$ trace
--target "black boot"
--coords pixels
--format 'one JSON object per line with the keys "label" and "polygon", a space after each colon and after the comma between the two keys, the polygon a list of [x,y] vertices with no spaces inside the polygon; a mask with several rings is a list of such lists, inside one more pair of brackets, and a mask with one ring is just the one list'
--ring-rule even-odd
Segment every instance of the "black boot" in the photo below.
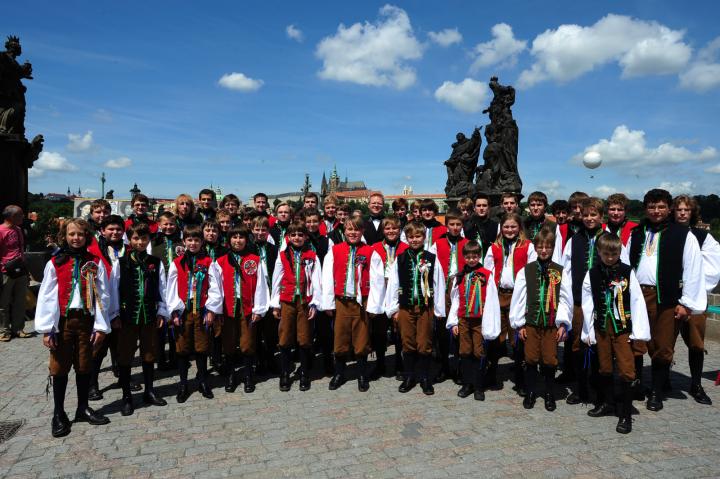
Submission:
{"label": "black boot", "polygon": [[64,402],[68,380],[68,375],[66,375],[52,377],[52,382],[54,406],[54,410],[51,425],[51,432],[53,437],[62,437],[68,435],[71,431],[71,423],[64,409]]}
{"label": "black boot", "polygon": [[[398,381],[404,381],[404,367],[401,341],[395,341],[394,365],[395,375],[395,379]],[[399,333],[395,335],[399,337]]]}
{"label": "black boot", "polygon": [[367,355],[362,355],[357,357],[358,379],[358,389],[360,392],[364,392],[368,391],[369,387],[368,372],[368,368]]}
{"label": "black boot", "polygon": [[385,350],[382,351],[376,351],[375,353],[376,357],[375,366],[371,375],[369,379],[378,380],[386,374]]}
{"label": "black boot", "polygon": [[631,416],[633,392],[630,382],[622,381],[622,402],[620,408],[619,415],[618,413],[619,419],[616,428],[616,432],[623,434],[629,434],[632,430],[632,420]]}
{"label": "black boot", "polygon": [[238,385],[237,379],[237,375],[235,373],[235,360],[233,356],[227,355],[225,358],[225,362],[223,368],[225,379],[225,392],[231,393],[235,391]]}
{"label": "black boot", "polygon": [[646,408],[651,411],[655,412],[660,411],[663,407],[663,401],[662,392],[667,372],[669,369],[669,365],[662,364],[653,362],[652,367],[651,390],[647,399]]}
{"label": "black boot", "polygon": [[417,363],[417,372],[419,379],[420,385],[422,390],[425,395],[433,395],[435,391],[434,392],[433,381],[429,378],[431,359],[432,359],[430,355],[419,355]]}
{"label": "black boot", "polygon": [[472,367],[474,371],[474,399],[478,401],[484,401],[485,397],[484,391],[485,389],[485,382],[488,365],[486,358],[483,357],[479,359],[472,358]]}
{"label": "black boot", "polygon": [[403,366],[404,378],[398,389],[399,393],[406,393],[413,389],[417,383],[415,371],[417,353],[413,352],[405,352],[403,355]]}
{"label": "black boot", "polygon": [[572,357],[573,357],[572,350],[572,342],[571,335],[575,332],[571,332],[568,336],[568,338],[563,344],[563,354],[562,371],[560,375],[556,378],[556,382],[562,384],[571,383],[575,381],[575,369]]}
{"label": "black boot", "polygon": [[90,374],[90,384],[88,393],[88,397],[89,401],[99,401],[103,399],[103,395],[99,387],[99,371],[100,371],[102,362],[104,358],[97,357],[93,359],[92,370]]}
{"label": "black boot", "polygon": [[711,406],[712,402],[705,392],[701,384],[701,377],[703,368],[704,356],[704,351],[691,349],[689,351],[689,363],[691,375],[691,381],[690,394],[698,403]]}
{"label": "black boot", "polygon": [[178,355],[177,358],[179,378],[178,390],[177,394],[176,399],[178,403],[184,403],[188,398],[190,394],[189,392],[187,380],[188,380],[189,360],[188,356],[182,355]]}
{"label": "black boot", "polygon": [[93,425],[102,425],[107,424],[111,421],[107,417],[95,412],[88,404],[88,394],[90,378],[89,374],[76,374],[76,381],[78,401],[75,418],[75,422],[87,422]]}
{"label": "black boot", "polygon": [[342,386],[345,382],[346,358],[342,356],[336,356],[334,366],[334,374],[330,381],[329,386],[329,390],[335,390]]}
{"label": "black boot", "polygon": [[498,381],[497,374],[498,363],[501,355],[501,346],[497,339],[488,342],[488,349],[486,357],[486,372],[484,385],[485,389],[492,390],[501,390],[503,386],[502,382]]}
{"label": "black boot", "polygon": [[582,350],[573,353],[573,363],[575,371],[576,383],[575,391],[568,396],[566,400],[567,403],[572,405],[582,403],[587,403],[589,400],[587,371],[584,367],[584,355]]}
{"label": "black boot", "polygon": [[645,401],[645,392],[642,384],[643,370],[643,356],[635,356],[634,359],[636,376],[637,380],[633,388],[633,396],[634,400],[641,401]]}
{"label": "black boot", "polygon": [[306,391],[310,389],[311,385],[311,381],[310,376],[312,368],[312,348],[300,348],[299,352],[300,356],[300,370],[299,387],[300,391]]}
{"label": "black boot", "polygon": [[196,359],[197,373],[199,382],[198,389],[202,396],[208,399],[215,398],[209,381],[208,367],[207,369],[208,359],[206,354],[196,354]]}
{"label": "black boot", "polygon": [[118,366],[119,376],[119,381],[122,391],[122,398],[121,415],[126,416],[131,416],[134,412],[134,407],[132,395],[130,389],[130,380],[131,370],[130,366]]}
{"label": "black boot", "polygon": [[253,367],[253,356],[244,356],[243,360],[244,380],[243,379],[244,387],[244,392],[248,394],[254,392],[256,388]]}
{"label": "black boot", "polygon": [[543,374],[545,381],[545,388],[544,401],[545,409],[550,412],[554,411],[556,408],[556,403],[554,394],[555,384],[555,368],[548,366],[543,366]]}
{"label": "black boot", "polygon": [[526,394],[523,401],[523,407],[526,409],[532,409],[534,406],[537,398],[536,391],[537,378],[538,374],[537,365],[533,364],[533,365],[527,364],[525,370],[525,380]]}
{"label": "black boot", "polygon": [[471,356],[463,356],[461,359],[461,366],[463,384],[457,394],[461,398],[465,398],[472,394],[475,389],[474,385],[475,381],[474,374],[474,365],[475,359]]}
{"label": "black boot", "polygon": [[290,348],[282,347],[284,348],[280,348],[280,355],[281,371],[279,381],[279,387],[280,391],[285,392],[289,391],[291,387],[291,383],[290,374],[292,362],[292,352]]}
{"label": "black boot", "polygon": [[615,414],[613,387],[613,375],[600,375],[598,379],[599,384],[598,391],[598,397],[596,401],[595,407],[587,412],[587,415],[591,417],[599,417],[611,415]]}
{"label": "black boot", "polygon": [[520,397],[525,397],[527,393],[526,389],[524,369],[525,368],[524,355],[524,343],[518,338],[513,352],[514,368],[514,380],[515,384],[514,389]]}
{"label": "black boot", "polygon": [[147,405],[162,406],[166,406],[167,402],[162,398],[156,395],[154,389],[154,367],[153,363],[146,362],[142,362],[143,377],[144,383],[143,403]]}

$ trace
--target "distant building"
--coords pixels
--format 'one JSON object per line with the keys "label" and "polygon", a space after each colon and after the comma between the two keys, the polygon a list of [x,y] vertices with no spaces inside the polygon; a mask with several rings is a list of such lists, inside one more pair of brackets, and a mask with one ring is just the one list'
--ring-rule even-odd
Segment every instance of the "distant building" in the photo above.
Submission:
{"label": "distant building", "polygon": [[408,202],[410,204],[417,200],[421,201],[426,198],[432,199],[437,205],[440,212],[445,212],[447,209],[447,204],[446,202],[447,198],[445,194],[437,194],[421,193],[417,194],[413,192],[412,187],[405,185],[403,189],[402,193],[398,195],[385,195],[385,203],[390,206],[394,200],[401,198],[405,198]]}
{"label": "distant building", "polygon": [[[323,199],[329,195],[334,194],[339,197],[341,197],[340,193],[353,192],[369,192],[364,182],[365,181],[348,181],[346,176],[345,181],[341,181],[336,168],[334,167],[329,180],[327,180],[324,171],[322,176],[320,195],[322,199]],[[356,197],[360,198],[364,194],[360,194],[356,195],[351,195],[351,197]]]}

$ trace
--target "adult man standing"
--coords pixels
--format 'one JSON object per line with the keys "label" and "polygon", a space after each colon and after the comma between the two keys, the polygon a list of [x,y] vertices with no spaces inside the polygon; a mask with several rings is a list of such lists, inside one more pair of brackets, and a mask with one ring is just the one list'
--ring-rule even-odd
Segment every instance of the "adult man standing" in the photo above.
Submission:
{"label": "adult man standing", "polygon": [[0,341],[9,342],[13,335],[22,338],[32,337],[32,334],[24,332],[25,308],[25,300],[28,284],[28,275],[23,256],[24,246],[24,238],[20,227],[23,223],[24,214],[21,208],[15,205],[6,206],[2,213],[3,222],[0,226],[0,269],[2,277],[2,285],[0,291]]}
{"label": "adult man standing", "polygon": [[379,192],[375,192],[370,195],[368,206],[370,214],[369,218],[365,220],[364,233],[364,238],[367,244],[370,245],[383,240],[383,233],[381,225],[384,216],[384,196]]}

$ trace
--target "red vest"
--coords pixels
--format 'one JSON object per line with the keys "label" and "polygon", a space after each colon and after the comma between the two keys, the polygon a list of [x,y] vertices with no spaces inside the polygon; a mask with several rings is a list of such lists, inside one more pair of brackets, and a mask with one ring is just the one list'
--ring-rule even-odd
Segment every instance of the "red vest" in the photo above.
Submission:
{"label": "red vest", "polygon": [[[147,224],[148,224],[150,232],[153,235],[157,233],[159,229],[158,223],[148,218],[147,219],[142,221],[143,222]],[[130,217],[125,220],[125,230],[127,231],[128,228],[133,225],[133,219],[134,218]]]}
{"label": "red vest", "polygon": [[[292,247],[288,246],[286,250],[278,253],[283,265],[283,275],[281,279],[280,290],[280,300],[286,302],[294,302],[296,283],[294,263],[294,253]],[[309,303],[313,297],[307,294],[310,289],[307,284],[308,279],[305,273],[305,266],[314,263],[317,258],[317,254],[310,249],[302,251],[301,256],[300,287],[300,291],[303,296],[303,303]],[[316,288],[320,285],[311,285]]]}
{"label": "red vest", "polygon": [[[528,251],[530,242],[526,240],[521,245],[519,240],[514,249],[513,260],[513,277],[516,277],[519,271],[527,265],[528,257]],[[502,246],[495,242],[491,245],[492,249],[494,264],[494,273],[496,285],[499,283],[503,268],[503,263],[504,256]]]}
{"label": "red vest", "polygon": [[431,234],[432,238],[432,244],[435,244],[441,237],[447,233],[447,227],[443,225],[439,225],[432,228]]}
{"label": "red vest", "polygon": [[[323,236],[327,236],[328,234],[328,228],[325,220],[324,219],[320,221],[319,229],[319,233]],[[333,230],[338,226],[338,222],[334,220],[333,225]]]}
{"label": "red vest", "polygon": [[[181,256],[174,259],[173,261],[177,269],[178,277],[178,295],[181,300],[186,303],[188,298],[188,283],[189,279],[188,274],[195,274],[195,271],[189,272],[181,261],[184,256]],[[202,308],[206,304],[209,285],[209,268],[213,261],[211,257],[205,255],[204,257],[196,259],[195,266],[196,271],[200,268],[204,268],[204,276],[201,291],[200,303],[198,304],[198,308]]]}
{"label": "red vest", "polygon": [[[624,246],[627,246],[632,230],[639,224],[634,222],[627,220],[620,230],[620,238]],[[603,223],[602,228],[605,231],[607,227],[607,223]]]}
{"label": "red vest", "polygon": [[[481,289],[481,300],[480,302],[481,306],[478,311],[474,311],[473,305],[476,304],[472,289],[468,294],[466,282],[467,276],[463,276],[459,281],[458,286],[459,297],[458,318],[481,318],[486,300],[487,281],[492,273],[483,267],[479,267],[473,271],[472,282],[476,281],[480,281]],[[483,274],[484,278],[478,275]]]}
{"label": "red vest", "polygon": [[[437,255],[446,277],[449,276],[451,255],[451,249],[449,240],[445,237],[435,242]],[[462,250],[464,246],[469,240],[465,238],[460,238],[457,243],[457,272],[461,271],[465,264],[464,258],[462,254]]]}
{"label": "red vest", "polygon": [[568,235],[569,227],[568,223],[563,223],[565,224],[558,225],[559,227],[562,240],[562,248],[564,252],[564,250],[568,240]]}
{"label": "red vest", "polygon": [[[260,262],[259,256],[252,254],[248,254],[241,257],[239,265],[241,293],[242,313],[245,318],[250,317],[254,306],[254,297],[257,285],[257,272]],[[236,303],[235,278],[236,271],[235,267],[231,264],[229,257],[232,252],[217,259],[217,263],[222,268],[224,302],[224,313],[226,317],[231,318],[238,317],[235,311]]]}
{"label": "red vest", "polygon": [[[365,244],[362,244],[356,247],[355,262],[353,269],[355,277],[353,278],[357,288],[358,280],[361,294],[364,298],[369,295],[370,283],[369,284],[370,261],[373,248]],[[345,242],[333,246],[333,266],[334,288],[335,296],[344,296],[347,277],[347,264],[351,246]],[[357,278],[357,267],[360,266],[360,278]]]}
{"label": "red vest", "polygon": [[[387,252],[384,246],[384,241],[374,243],[371,247],[372,250],[378,253],[383,262],[383,265],[387,266]],[[409,247],[407,243],[399,241],[396,247],[395,256],[396,258],[401,254]]]}
{"label": "red vest", "polygon": [[[62,265],[57,264],[57,257],[53,257],[51,260],[55,269],[58,287],[58,297],[61,316],[65,316],[70,301],[70,297],[72,292],[74,263],[72,259],[67,260]],[[93,286],[88,284],[81,271],[80,278],[80,288],[82,297],[81,302],[87,311],[87,306],[85,300],[88,288]],[[99,266],[100,262],[100,258],[88,252],[83,259],[83,264],[90,262],[94,262]],[[98,300],[93,293],[92,296],[94,300]]]}

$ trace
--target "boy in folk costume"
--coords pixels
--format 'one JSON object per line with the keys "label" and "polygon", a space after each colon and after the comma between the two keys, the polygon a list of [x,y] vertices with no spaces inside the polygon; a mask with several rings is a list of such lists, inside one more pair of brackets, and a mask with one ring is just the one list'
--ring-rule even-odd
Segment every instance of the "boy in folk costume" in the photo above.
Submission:
{"label": "boy in folk costume", "polygon": [[291,388],[290,374],[292,370],[292,347],[299,346],[300,372],[299,388],[302,392],[310,389],[310,375],[312,360],[313,321],[321,305],[321,266],[318,258],[307,243],[307,229],[304,223],[297,221],[290,224],[286,233],[290,243],[285,250],[279,252],[274,269],[270,304],[275,318],[279,320],[279,341],[281,368],[279,387],[281,391],[286,392]]}
{"label": "boy in folk costume", "polygon": [[[696,200],[688,195],[680,195],[675,198],[673,204],[673,211],[675,223],[689,228],[699,243],[702,259],[702,266],[706,291],[711,292],[715,287],[720,279],[720,246],[709,232],[696,226],[700,218],[700,209]],[[701,385],[701,381],[705,351],[704,344],[706,324],[706,313],[692,314],[680,327],[680,332],[685,343],[688,348],[688,359],[691,375],[690,395],[700,404],[712,405],[712,401],[707,395]]]}
{"label": "boy in folk costume", "polygon": [[224,370],[226,381],[225,392],[233,392],[237,388],[238,382],[235,370],[238,360],[237,348],[239,348],[243,359],[242,363],[244,371],[244,393],[252,393],[255,389],[255,382],[253,376],[253,367],[256,351],[256,340],[258,323],[268,311],[269,291],[265,270],[259,256],[253,252],[249,246],[249,231],[243,226],[233,226],[228,233],[230,251],[216,261],[220,273],[223,292],[223,313],[221,332],[222,348],[225,357]]}
{"label": "boy in folk costume", "polygon": [[421,220],[426,229],[425,243],[424,248],[425,250],[429,251],[432,245],[447,233],[447,228],[435,218],[438,213],[438,205],[431,199],[427,198],[422,201],[420,206]]}
{"label": "boy in folk costume", "polygon": [[331,231],[328,235],[329,240],[334,244],[340,244],[345,242],[344,227],[344,222],[349,218],[351,213],[351,209],[350,205],[346,204],[340,204],[337,209],[336,214],[336,224],[332,232]]}
{"label": "boy in folk costume", "polygon": [[367,358],[370,351],[370,323],[366,310],[370,286],[370,264],[372,248],[362,242],[364,227],[362,218],[346,219],[345,226],[346,242],[333,246],[326,256],[323,267],[322,282],[323,297],[322,309],[335,318],[334,323],[334,341],[335,373],[329,384],[329,390],[335,390],[345,382],[345,372],[347,360],[353,353],[357,362],[359,391],[364,392],[369,389]]}
{"label": "boy in folk costume", "polygon": [[206,188],[201,190],[198,195],[198,202],[199,206],[197,211],[203,221],[214,220],[216,213],[217,199],[215,191]]}
{"label": "boy in folk costume", "polygon": [[555,243],[562,241],[551,228],[544,227],[538,232],[533,241],[537,256],[537,261],[530,262],[517,274],[510,307],[510,325],[519,331],[519,339],[524,342],[525,376],[526,395],[522,405],[527,409],[533,409],[537,397],[536,386],[539,365],[545,381],[544,405],[546,410],[553,411],[557,408],[554,395],[555,373],[558,364],[557,351],[558,343],[564,341],[571,328],[572,294],[571,279],[562,266],[552,260]]}
{"label": "boy in folk costume", "polygon": [[[559,226],[554,222],[548,219],[546,215],[548,203],[547,196],[543,193],[539,191],[535,191],[528,196],[528,203],[529,215],[524,221],[523,225],[527,239],[533,241],[535,237],[542,227],[549,228],[555,232],[556,237],[561,237]],[[562,241],[556,241],[551,259],[556,262],[560,261],[562,257],[563,249]]]}
{"label": "boy in folk costume", "polygon": [[457,395],[463,399],[474,392],[474,399],[481,401],[485,400],[484,389],[484,375],[487,367],[486,352],[484,348],[485,342],[493,340],[500,334],[500,310],[496,286],[492,273],[482,266],[481,255],[482,249],[476,241],[464,243],[462,252],[465,262],[462,268],[450,278],[453,284],[451,292],[451,304],[447,320],[447,327],[459,340],[459,353],[461,358],[462,386]]}
{"label": "boy in folk costume", "polygon": [[219,229],[219,238],[218,243],[220,247],[225,248],[225,252],[229,249],[228,240],[229,242],[228,233],[233,224],[232,216],[228,210],[223,208],[219,208],[216,214],[216,221],[218,225]]}
{"label": "boy in folk costume", "polygon": [[150,237],[149,226],[143,223],[129,226],[127,233],[130,252],[121,258],[113,271],[113,285],[119,288],[119,317],[112,320],[112,326],[117,337],[118,349],[119,383],[123,393],[121,411],[122,416],[133,415],[134,407],[130,385],[131,365],[139,341],[144,383],[143,402],[148,405],[163,406],[167,405],[165,400],[155,395],[153,388],[154,374],[154,367],[158,346],[157,330],[163,327],[169,315],[165,304],[166,280],[164,267],[161,259],[147,254]]}
{"label": "boy in folk costume", "polygon": [[457,206],[461,216],[464,225],[469,221],[474,212],[474,203],[472,199],[473,198],[465,197],[460,199]]}
{"label": "boy in folk costume", "polygon": [[621,193],[611,194],[607,199],[606,203],[608,222],[603,225],[603,230],[610,232],[621,238],[623,246],[626,246],[629,240],[631,232],[638,224],[627,219],[626,214],[626,209],[629,202],[627,196]]}
{"label": "boy in folk costume", "polygon": [[522,226],[521,217],[516,213],[505,214],[500,220],[500,233],[495,241],[488,250],[484,262],[484,267],[492,272],[497,286],[501,313],[501,332],[497,339],[489,344],[488,358],[489,364],[488,368],[487,381],[489,387],[497,387],[496,371],[499,359],[503,356],[506,350],[506,343],[508,339],[513,350],[515,391],[521,396],[525,396],[523,365],[524,360],[523,345],[515,331],[510,325],[509,316],[511,302],[516,276],[527,264],[537,259],[533,244],[526,239]]}
{"label": "boy in folk costume", "polygon": [[338,198],[334,195],[330,195],[323,200],[323,207],[324,215],[319,228],[320,234],[324,236],[328,236],[334,230],[337,225],[337,219],[336,214],[338,206]]}
{"label": "boy in folk costume", "polygon": [[404,231],[409,247],[402,254],[398,255],[388,279],[385,312],[399,327],[402,340],[404,380],[399,387],[399,392],[406,393],[413,389],[419,379],[424,395],[434,395],[433,383],[429,376],[432,348],[433,315],[440,317],[445,317],[445,282],[442,270],[435,255],[424,249],[426,237],[426,229],[423,224],[414,221],[407,224]]}
{"label": "boy in folk costume", "polygon": [[203,221],[202,217],[197,213],[193,197],[187,194],[181,194],[176,197],[174,212],[176,219],[178,229],[181,234],[186,226],[193,225],[200,225]]}
{"label": "boy in folk costume", "polygon": [[[256,344],[257,348],[257,374],[264,373],[266,370],[273,373],[277,373],[277,367],[275,359],[278,343],[278,321],[269,309],[257,326]],[[257,214],[252,221],[251,230],[253,240],[251,246],[260,259],[268,279],[268,285],[270,289],[278,253],[277,247],[268,241],[269,235],[269,221],[267,215]]]}
{"label": "boy in folk costume", "polygon": [[126,220],[124,226],[125,231],[131,226],[140,223],[148,224],[151,234],[154,235],[158,232],[158,226],[156,222],[149,218],[148,214],[149,204],[149,199],[146,195],[139,193],[133,196],[131,203],[133,213],[131,213]]}
{"label": "boy in folk costume", "polygon": [[[389,319],[384,310],[388,278],[398,255],[402,254],[409,246],[400,240],[401,219],[395,216],[388,216],[383,219],[382,228],[384,239],[372,245],[372,252],[370,262],[370,289],[368,297],[367,312],[371,317],[371,344],[376,356],[376,364],[372,375],[372,379],[378,379],[386,373],[385,355],[387,350],[387,332],[390,325]],[[394,334],[395,342],[395,371],[397,376],[402,370],[402,358],[401,354],[402,346],[399,334],[395,330]]]}
{"label": "boy in folk costume", "polygon": [[277,218],[275,222],[270,228],[270,236],[277,247],[279,251],[283,251],[287,246],[288,239],[286,235],[294,215],[294,209],[286,202],[281,202],[275,209],[275,214]]}
{"label": "boy in folk costume", "polygon": [[659,411],[663,406],[662,393],[674,355],[674,347],[682,322],[687,321],[690,315],[704,312],[707,305],[702,256],[697,239],[688,228],[670,222],[672,197],[666,190],[652,189],[645,194],[644,201],[646,218],[632,232],[628,245],[629,263],[634,269],[644,295],[650,323],[651,339],[647,344],[652,363],[652,384],[646,407],[652,411]]}
{"label": "boy in folk costume", "polygon": [[464,237],[475,241],[481,246],[481,257],[484,258],[490,246],[496,239],[499,233],[499,226],[497,222],[491,219],[489,215],[490,211],[489,196],[484,193],[478,193],[474,198],[474,213],[464,225]]}
{"label": "boy in folk costume", "polygon": [[650,328],[643,294],[634,272],[630,266],[620,261],[622,241],[612,233],[605,233],[598,238],[597,245],[601,261],[589,269],[584,278],[582,288],[582,306],[584,319],[582,333],[582,341],[589,345],[595,344],[599,363],[599,389],[604,400],[586,413],[593,418],[614,414],[613,366],[616,365],[622,386],[622,400],[616,432],[624,434],[630,433],[632,428],[631,410],[632,396],[631,384],[636,380],[633,351],[631,341],[636,340],[646,341],[650,339]]}
{"label": "boy in folk costume", "polygon": [[[446,286],[445,299],[446,308],[450,303],[450,294],[452,286],[451,278],[463,269],[464,263],[463,247],[468,242],[467,238],[462,238],[463,224],[462,216],[458,210],[451,210],[446,213],[445,220],[447,231],[445,235],[437,240],[431,247],[429,251],[436,255],[444,276]],[[449,358],[451,352],[457,356],[457,351],[455,347],[451,347],[451,336],[446,325],[446,317],[435,317],[435,342],[441,367],[434,382],[441,382],[448,378],[456,378],[457,375],[451,372]]]}
{"label": "boy in folk costume", "polygon": [[569,239],[567,226],[562,226],[567,224],[570,218],[570,212],[571,212],[569,204],[566,200],[557,200],[552,203],[550,208],[555,221],[559,228],[561,234],[559,237],[562,242],[561,244],[563,251],[567,241]]}
{"label": "boy in folk costume", "polygon": [[72,219],[62,223],[58,237],[61,252],[47,263],[38,295],[35,317],[35,330],[43,335],[43,343],[50,351],[49,375],[52,379],[54,408],[51,431],[54,437],[61,437],[70,433],[71,423],[64,409],[64,400],[70,368],[75,367],[78,401],[75,422],[83,421],[95,425],[107,424],[109,420],[88,407],[88,394],[92,361],[92,350],[97,349],[110,329],[108,310],[112,307],[108,293],[108,278],[101,260],[87,251],[86,246],[91,234],[89,224],[83,219]]}
{"label": "boy in folk costume", "polygon": [[[219,208],[220,210],[225,209],[230,216],[230,226],[236,226],[240,224],[242,219],[241,208],[242,204],[239,198],[234,194],[229,194],[224,196],[220,203]],[[220,222],[219,218],[217,222]]]}
{"label": "boy in folk costume", "polygon": [[203,233],[200,226],[192,225],[183,230],[184,254],[171,262],[167,283],[167,306],[172,319],[172,330],[176,343],[176,354],[178,359],[179,381],[176,399],[180,403],[185,402],[190,395],[187,381],[190,353],[195,352],[199,390],[205,398],[210,399],[214,397],[208,380],[207,361],[215,316],[222,313],[222,287],[217,266],[212,259],[203,249]]}
{"label": "boy in folk costume", "polygon": [[[207,255],[214,261],[227,253],[227,248],[221,245],[222,234],[218,223],[215,218],[217,214],[213,218],[205,220],[201,225],[203,234],[203,249]],[[221,325],[218,320],[214,325],[211,337],[211,354],[210,358],[212,367],[217,371],[222,369],[222,352]]]}
{"label": "boy in folk costume", "polygon": [[396,199],[392,202],[391,206],[393,213],[398,219],[400,222],[401,231],[408,222],[408,201],[404,198],[401,197]]}
{"label": "boy in folk costume", "polygon": [[107,200],[101,199],[95,199],[90,206],[90,214],[88,218],[88,222],[92,231],[92,235],[88,242],[89,246],[91,242],[97,242],[101,236],[101,225],[104,219],[111,215],[111,206]]}

